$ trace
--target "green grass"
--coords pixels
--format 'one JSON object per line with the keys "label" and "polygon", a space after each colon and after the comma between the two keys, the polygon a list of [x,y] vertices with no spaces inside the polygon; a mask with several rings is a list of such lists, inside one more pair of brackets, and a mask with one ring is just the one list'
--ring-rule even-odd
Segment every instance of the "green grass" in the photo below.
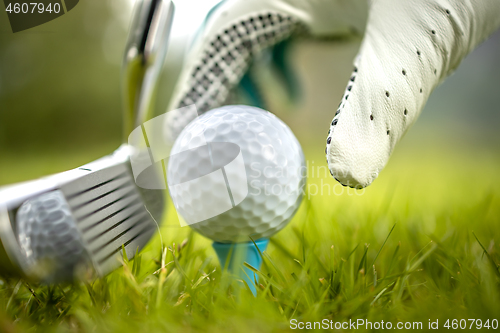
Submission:
{"label": "green grass", "polygon": [[[425,330],[429,320],[439,320],[441,329],[446,319],[500,319],[500,221],[499,156],[491,150],[439,147],[430,144],[407,152],[398,151],[378,180],[364,192],[349,191],[339,195],[313,195],[316,186],[335,186],[335,182],[320,169],[309,170],[309,191],[298,213],[288,227],[272,238],[261,269],[258,294],[255,298],[242,283],[222,271],[208,240],[179,225],[172,205],[162,229],[163,249],[158,235],[136,260],[123,262],[123,267],[103,279],[74,285],[41,286],[16,279],[0,279],[0,332],[139,332],[172,331],[195,332],[201,331],[260,332],[290,330],[290,320],[307,321],[365,319],[371,321],[422,322]],[[324,166],[322,155],[309,154],[310,166]],[[347,190],[341,187],[334,187],[336,191]]]}

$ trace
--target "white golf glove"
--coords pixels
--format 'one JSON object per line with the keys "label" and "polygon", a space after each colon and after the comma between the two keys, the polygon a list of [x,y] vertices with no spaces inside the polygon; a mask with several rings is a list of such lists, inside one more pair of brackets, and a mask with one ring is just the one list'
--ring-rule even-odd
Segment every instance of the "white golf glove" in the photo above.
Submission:
{"label": "white golf glove", "polygon": [[[252,59],[262,51],[296,34],[304,34],[312,38],[345,35],[366,30],[359,53],[354,62],[354,69],[338,109],[332,109],[333,120],[325,119],[329,124],[326,151],[328,166],[332,175],[343,185],[354,187],[365,187],[372,183],[386,164],[396,144],[418,117],[433,89],[457,68],[463,58],[500,26],[500,0],[377,0],[371,1],[361,0],[226,0],[212,10],[186,61],[170,104],[169,111],[195,103],[200,113],[227,103],[231,90],[238,85],[248,69]],[[168,126],[176,133],[193,118],[193,113],[176,114]]]}

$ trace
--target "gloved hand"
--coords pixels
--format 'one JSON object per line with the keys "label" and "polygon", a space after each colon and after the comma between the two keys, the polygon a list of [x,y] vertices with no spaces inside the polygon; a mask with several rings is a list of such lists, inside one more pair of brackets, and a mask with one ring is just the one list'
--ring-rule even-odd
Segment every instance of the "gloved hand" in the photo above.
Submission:
{"label": "gloved hand", "polygon": [[[338,109],[332,109],[333,120],[329,120],[329,129],[326,141],[326,156],[330,173],[343,185],[354,187],[365,187],[372,183],[386,164],[396,144],[417,118],[434,88],[456,69],[463,58],[500,26],[500,0],[373,0],[369,4],[367,0],[226,0],[212,10],[186,61],[170,104],[169,111],[195,103],[200,113],[227,103],[231,92],[242,80],[253,58],[265,49],[274,46],[298,33],[315,38],[349,34],[366,29],[359,53],[354,62],[354,69]],[[176,132],[193,119],[193,113],[176,113],[169,126]]]}

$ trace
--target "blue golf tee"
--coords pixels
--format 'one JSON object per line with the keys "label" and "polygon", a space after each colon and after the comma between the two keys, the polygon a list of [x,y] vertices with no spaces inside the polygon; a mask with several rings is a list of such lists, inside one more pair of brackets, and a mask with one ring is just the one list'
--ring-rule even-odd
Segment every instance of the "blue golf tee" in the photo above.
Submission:
{"label": "blue golf tee", "polygon": [[258,250],[261,252],[265,251],[269,242],[269,239],[263,238],[255,241],[255,245],[253,242],[235,243],[224,243],[214,242],[212,245],[218,256],[220,263],[223,268],[227,266],[228,270],[234,273],[247,283],[253,294],[256,295],[255,281],[258,281],[258,276],[250,269],[244,266],[244,262],[259,270],[262,263],[262,258]]}

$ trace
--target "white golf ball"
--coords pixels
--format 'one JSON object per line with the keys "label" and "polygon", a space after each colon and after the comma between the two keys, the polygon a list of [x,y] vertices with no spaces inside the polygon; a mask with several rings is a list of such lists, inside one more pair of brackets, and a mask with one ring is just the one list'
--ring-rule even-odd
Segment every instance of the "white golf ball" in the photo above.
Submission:
{"label": "white golf ball", "polygon": [[264,110],[248,106],[234,105],[214,109],[198,117],[186,126],[177,138],[173,146],[168,166],[167,178],[171,197],[178,212],[186,223],[201,234],[218,242],[239,242],[271,236],[286,226],[292,218],[300,205],[306,180],[306,172],[305,159],[300,145],[290,128],[274,115]]}

